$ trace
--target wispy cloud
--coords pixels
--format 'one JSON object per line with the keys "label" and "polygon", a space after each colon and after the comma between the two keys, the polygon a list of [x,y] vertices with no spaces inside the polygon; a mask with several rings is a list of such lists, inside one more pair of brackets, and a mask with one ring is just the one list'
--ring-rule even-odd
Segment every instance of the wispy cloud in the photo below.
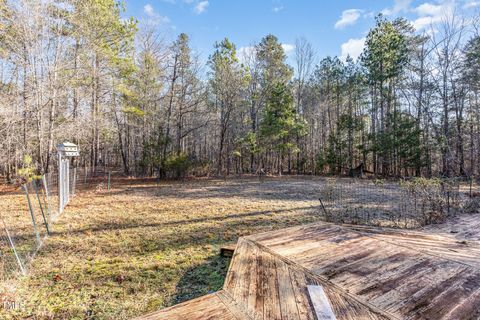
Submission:
{"label": "wispy cloud", "polygon": [[346,27],[347,26],[355,24],[356,22],[360,17],[363,10],[357,9],[349,9],[342,12],[341,16],[338,21],[334,24],[335,29],[342,29]]}
{"label": "wispy cloud", "polygon": [[294,48],[295,50],[295,45],[291,44],[284,43],[282,44],[281,45],[286,55],[289,56],[292,52],[293,54]]}
{"label": "wispy cloud", "polygon": [[[250,58],[256,54],[256,50],[255,46],[242,46],[237,50],[239,59],[241,63],[246,63]],[[295,47],[295,45],[294,44],[282,43],[281,46],[284,51],[284,52],[287,57],[294,53]]]}
{"label": "wispy cloud", "polygon": [[194,12],[197,14],[200,14],[204,12],[207,8],[209,4],[209,2],[208,0],[204,0],[197,3],[194,8]]}
{"label": "wispy cloud", "polygon": [[468,2],[467,0],[465,4],[464,4],[462,8],[465,9],[469,9],[474,8],[480,6],[480,1],[469,0]]}
{"label": "wispy cloud", "polygon": [[[416,15],[416,17],[411,22],[416,30],[421,30],[428,26],[438,23],[447,18],[451,17],[454,13],[456,5],[461,2],[458,0],[432,0],[429,2],[424,2],[416,6],[412,6],[412,0],[395,0],[394,6],[391,8],[387,8],[382,11],[382,14],[387,15],[395,15],[409,13]],[[464,10],[466,7],[471,8],[480,5],[480,0],[462,0]]]}
{"label": "wispy cloud", "polygon": [[395,15],[399,13],[405,13],[409,11],[410,9],[410,5],[412,1],[413,0],[395,0],[394,5],[392,8],[387,8],[382,11],[382,14],[387,15]]}
{"label": "wispy cloud", "polygon": [[277,6],[273,8],[272,11],[276,13],[277,13],[283,10],[285,8],[282,6]]}
{"label": "wispy cloud", "polygon": [[152,6],[150,4],[146,4],[144,7],[144,13],[148,16],[152,16],[154,14],[154,10]]}
{"label": "wispy cloud", "polygon": [[357,39],[351,38],[346,42],[341,45],[341,54],[340,59],[344,61],[346,60],[348,56],[349,56],[355,60],[356,59],[360,56],[362,52],[365,45],[365,40],[367,39],[363,38]]}
{"label": "wispy cloud", "polygon": [[256,50],[254,46],[243,46],[238,49],[238,53],[239,61],[242,63],[247,63],[248,60],[255,55],[255,52]]}
{"label": "wispy cloud", "polygon": [[157,13],[154,8],[150,4],[146,4],[143,8],[144,13],[145,13],[148,18],[147,23],[154,25],[165,24],[169,23],[171,21],[170,20],[167,16],[163,16]]}
{"label": "wispy cloud", "polygon": [[455,8],[455,1],[448,1],[439,2],[434,4],[432,3],[423,3],[412,10],[419,16],[412,23],[416,30],[420,30],[430,25],[440,22],[446,18],[450,17],[454,14]]}

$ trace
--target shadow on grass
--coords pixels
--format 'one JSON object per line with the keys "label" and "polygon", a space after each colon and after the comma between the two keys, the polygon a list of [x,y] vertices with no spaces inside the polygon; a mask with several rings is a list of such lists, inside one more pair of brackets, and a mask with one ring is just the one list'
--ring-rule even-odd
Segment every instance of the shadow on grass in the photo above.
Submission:
{"label": "shadow on grass", "polygon": [[232,258],[227,257],[223,257],[218,253],[207,258],[204,262],[186,270],[186,271],[177,284],[175,293],[170,301],[170,305],[176,304],[202,296],[220,290],[223,286],[230,262]]}
{"label": "shadow on grass", "polygon": [[296,177],[272,178],[261,182],[256,179],[220,180],[211,180],[189,181],[184,182],[180,181],[169,181],[167,185],[164,180],[160,183],[148,182],[141,184],[130,183],[129,185],[117,185],[117,188],[107,192],[97,194],[98,197],[133,195],[140,197],[160,197],[165,200],[172,199],[190,199],[227,198],[241,197],[250,200],[254,199],[265,200],[290,200],[301,201],[316,200],[319,189],[326,182],[321,179],[314,180],[310,179],[304,179]]}
{"label": "shadow on grass", "polygon": [[[296,208],[285,210],[275,210],[264,212],[243,213],[239,215],[202,219],[194,219],[187,221],[154,224],[130,226],[118,225],[114,228],[102,226],[100,230],[96,229],[91,231],[101,232],[119,230],[136,230],[132,233],[128,233],[125,238],[128,242],[128,248],[111,239],[116,239],[117,233],[110,233],[111,237],[101,238],[102,240],[90,245],[85,246],[85,240],[80,237],[74,241],[80,241],[83,246],[75,246],[75,254],[98,255],[100,251],[102,257],[114,258],[127,250],[130,256],[142,256],[148,253],[168,251],[172,250],[183,251],[193,246],[214,245],[235,242],[242,236],[318,221],[322,219],[315,207],[307,207],[302,210]],[[41,255],[54,255],[59,251],[65,251],[65,243],[61,241],[52,241],[42,250]],[[177,224],[176,232],[169,234],[162,234],[162,227],[168,227]],[[281,213],[285,211],[294,211],[292,216],[275,216],[275,213]],[[65,232],[65,236],[70,236],[76,233],[75,230]],[[143,227],[159,227],[149,230]],[[63,234],[57,234],[63,238]],[[96,248],[92,252],[92,246]],[[67,251],[72,249],[68,246]],[[111,241],[115,242],[111,246]]]}
{"label": "shadow on grass", "polygon": [[205,217],[164,222],[146,223],[134,223],[130,222],[124,223],[117,223],[113,222],[97,226],[93,226],[65,231],[52,231],[51,234],[56,236],[70,234],[81,234],[87,232],[99,232],[119,230],[136,229],[150,227],[159,227],[157,228],[179,225],[214,222],[233,220],[243,218],[261,216],[259,217],[271,216],[276,213],[311,210],[318,210],[317,206],[302,206],[304,207],[299,207],[283,209],[258,211],[238,213],[228,214],[224,216]]}

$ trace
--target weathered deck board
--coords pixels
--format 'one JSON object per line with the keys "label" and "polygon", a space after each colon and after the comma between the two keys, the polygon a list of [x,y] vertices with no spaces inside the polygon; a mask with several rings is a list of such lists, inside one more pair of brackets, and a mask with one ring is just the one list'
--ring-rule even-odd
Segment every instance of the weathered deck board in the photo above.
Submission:
{"label": "weathered deck board", "polygon": [[401,319],[448,319],[454,314],[461,319],[470,319],[470,314],[480,314],[480,305],[472,309],[468,302],[478,300],[480,285],[480,245],[475,241],[464,242],[449,236],[441,236],[414,231],[398,230],[351,226],[339,226],[323,223],[317,223],[310,225],[285,229],[281,232],[267,233],[247,237],[247,239],[265,245],[276,253],[289,259],[355,295],[360,299]]}
{"label": "weathered deck board", "polygon": [[138,320],[183,320],[187,319],[222,320],[233,320],[248,319],[243,314],[231,312],[233,308],[229,308],[219,296],[223,292],[219,292],[188,301],[153,313],[136,318]]}
{"label": "weathered deck board", "polygon": [[[319,277],[291,261],[272,252],[267,248],[251,241],[241,239],[237,245],[237,251],[242,253],[234,256],[231,265],[232,269],[240,269],[235,264],[245,264],[249,270],[241,269],[244,271],[236,273],[236,286],[231,282],[226,282],[223,289],[226,292],[234,295],[236,301],[247,308],[246,313],[250,315],[255,319],[315,319],[312,310],[312,306],[308,296],[307,285],[312,284],[318,284],[323,286],[338,319],[350,320],[357,319],[385,319],[394,318],[359,300],[333,284],[324,278]],[[249,291],[249,295],[238,294],[238,283],[256,283],[247,287],[257,289],[254,291]],[[255,299],[251,296],[255,294]]]}
{"label": "weathered deck board", "polygon": [[461,215],[457,217],[450,219],[445,223],[437,225],[432,225],[424,227],[422,231],[437,234],[441,232],[445,235],[461,240],[473,240],[480,241],[480,215],[475,214],[465,215]]}
{"label": "weathered deck board", "polygon": [[144,320],[165,319],[247,319],[316,319],[306,285],[321,285],[330,302],[336,318],[340,320],[375,319],[397,319],[480,320],[480,243],[472,234],[478,231],[470,230],[466,241],[454,233],[433,234],[426,231],[409,231],[356,226],[342,226],[326,223],[316,223],[251,236],[240,239],[235,249],[223,289],[217,293],[189,301],[139,318]]}

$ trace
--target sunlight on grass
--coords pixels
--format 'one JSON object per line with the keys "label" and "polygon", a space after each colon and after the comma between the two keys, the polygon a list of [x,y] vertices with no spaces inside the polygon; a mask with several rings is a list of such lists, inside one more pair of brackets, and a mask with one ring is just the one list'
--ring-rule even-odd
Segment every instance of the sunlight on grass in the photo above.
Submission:
{"label": "sunlight on grass", "polygon": [[117,181],[111,191],[93,188],[75,197],[53,229],[53,233],[34,261],[29,275],[21,280],[17,286],[16,298],[21,304],[21,308],[3,317],[22,317],[35,316],[41,319],[125,319],[174,304],[215,291],[222,287],[229,261],[218,254],[221,245],[234,242],[241,236],[319,220],[316,200],[317,182],[312,181],[307,185],[299,180],[286,178],[260,183],[255,179],[230,180],[226,182],[219,180],[198,180],[186,182],[164,182],[159,185],[153,181],[135,180]]}

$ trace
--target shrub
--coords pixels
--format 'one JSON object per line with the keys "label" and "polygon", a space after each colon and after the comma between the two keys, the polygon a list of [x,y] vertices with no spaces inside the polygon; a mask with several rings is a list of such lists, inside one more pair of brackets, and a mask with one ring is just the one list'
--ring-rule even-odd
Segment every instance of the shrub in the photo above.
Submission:
{"label": "shrub", "polygon": [[18,176],[20,179],[22,184],[23,183],[29,182],[33,179],[39,179],[42,177],[36,174],[36,168],[30,155],[25,155],[23,159],[23,166],[22,168],[18,170]]}
{"label": "shrub", "polygon": [[164,167],[166,171],[174,174],[177,178],[183,177],[187,174],[189,167],[190,169],[191,164],[190,160],[187,154],[183,153],[173,153],[168,155],[164,161]]}
{"label": "shrub", "polygon": [[480,213],[480,198],[469,198],[466,202],[463,207],[464,212],[467,213],[473,214],[476,213]]}

